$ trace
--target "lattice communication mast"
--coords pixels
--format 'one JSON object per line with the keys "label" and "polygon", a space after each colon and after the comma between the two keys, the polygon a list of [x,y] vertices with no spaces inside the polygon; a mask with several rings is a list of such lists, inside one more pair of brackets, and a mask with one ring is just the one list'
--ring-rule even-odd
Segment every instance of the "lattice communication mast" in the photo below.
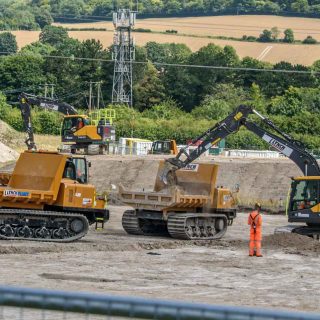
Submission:
{"label": "lattice communication mast", "polygon": [[136,16],[137,12],[129,9],[119,9],[113,13],[113,23],[115,28],[114,41],[113,43],[114,47],[113,55],[114,65],[114,71],[112,95],[112,103],[118,103],[132,105],[132,63],[135,58],[135,45],[131,35],[131,31],[135,24]]}

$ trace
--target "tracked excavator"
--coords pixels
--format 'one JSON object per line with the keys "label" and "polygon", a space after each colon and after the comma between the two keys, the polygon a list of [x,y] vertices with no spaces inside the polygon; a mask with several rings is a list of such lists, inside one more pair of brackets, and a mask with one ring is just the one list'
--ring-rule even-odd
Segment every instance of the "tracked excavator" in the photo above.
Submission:
{"label": "tracked excavator", "polygon": [[[33,131],[31,121],[31,106],[33,105],[47,110],[59,112],[65,115],[63,119],[61,134],[61,141],[67,145],[70,149],[71,153],[75,153],[79,150],[84,150],[84,154],[92,153],[97,149],[97,153],[102,154],[107,147],[109,143],[115,140],[115,129],[111,122],[115,114],[111,114],[111,110],[106,109],[99,118],[97,116],[94,120],[86,115],[82,115],[72,106],[67,103],[56,100],[46,98],[24,93],[21,93],[19,97],[19,102],[22,116],[25,128],[28,135],[26,142],[29,150],[33,150],[35,148]],[[110,114],[106,114],[107,110]]]}
{"label": "tracked excavator", "polygon": [[[192,162],[198,158],[212,146],[229,135],[237,132],[242,126],[262,139],[272,147],[293,161],[300,169],[303,175],[298,177],[293,177],[292,180],[289,200],[287,205],[288,221],[304,223],[304,225],[294,225],[286,227],[284,231],[294,232],[303,235],[318,237],[320,234],[320,169],[317,161],[305,148],[302,143],[282,131],[271,121],[249,106],[240,105],[237,109],[220,122],[192,141],[192,144],[185,148],[180,150],[176,157],[165,160],[165,165],[160,175],[163,182],[168,185],[175,185],[178,178],[178,172],[189,166]],[[262,122],[264,126],[261,126],[249,118],[250,115],[256,115]],[[199,145],[195,149],[188,151],[191,145]],[[266,125],[271,131],[264,129]],[[187,218],[184,225],[187,226]]]}

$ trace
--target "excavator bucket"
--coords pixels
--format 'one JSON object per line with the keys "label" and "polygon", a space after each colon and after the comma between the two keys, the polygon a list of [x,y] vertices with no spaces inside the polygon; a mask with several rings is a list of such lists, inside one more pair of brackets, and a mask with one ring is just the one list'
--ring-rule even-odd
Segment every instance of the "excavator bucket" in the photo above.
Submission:
{"label": "excavator bucket", "polygon": [[[181,193],[191,195],[199,195],[208,196],[212,197],[213,195],[217,177],[218,170],[218,166],[213,164],[195,163],[189,165],[185,168],[175,171],[176,178],[175,179],[175,186],[178,187]],[[154,191],[159,192],[169,187],[162,181],[161,176],[165,166],[165,161],[160,161]]]}

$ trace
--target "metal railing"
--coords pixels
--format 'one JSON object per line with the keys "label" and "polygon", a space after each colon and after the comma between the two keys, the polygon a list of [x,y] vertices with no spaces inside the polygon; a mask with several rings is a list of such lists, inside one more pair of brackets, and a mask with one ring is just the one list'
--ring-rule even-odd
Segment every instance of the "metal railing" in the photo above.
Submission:
{"label": "metal railing", "polygon": [[[104,316],[104,319],[114,317],[119,318],[172,320],[170,319],[181,320],[243,320],[248,319],[253,320],[260,320],[273,319],[282,320],[286,319],[295,320],[315,320],[320,318],[320,314],[271,310],[266,310],[254,308],[235,307],[229,306],[214,306],[203,304],[197,304],[128,297],[119,297],[115,296],[68,292],[34,289],[3,287],[0,287],[0,319],[92,319],[96,319],[96,316]],[[38,317],[35,316],[34,311],[40,311]],[[56,312],[54,316],[47,311]],[[34,313],[29,314],[25,311],[31,311]],[[74,318],[69,316],[74,314]]]}

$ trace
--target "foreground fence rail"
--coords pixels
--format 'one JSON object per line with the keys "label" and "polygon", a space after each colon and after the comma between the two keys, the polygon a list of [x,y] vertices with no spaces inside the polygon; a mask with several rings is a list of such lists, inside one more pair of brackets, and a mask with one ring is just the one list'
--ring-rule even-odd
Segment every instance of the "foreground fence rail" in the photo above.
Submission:
{"label": "foreground fence rail", "polygon": [[[0,319],[37,319],[33,316],[26,317],[25,310],[41,310],[40,319],[47,319],[47,311],[56,311],[63,312],[55,315],[52,319],[69,319],[68,314],[76,314],[75,319],[91,319],[90,316],[104,316],[104,319],[114,317],[129,318],[133,319],[194,320],[202,319],[213,320],[243,320],[248,319],[253,320],[279,319],[306,320],[320,319],[320,314],[305,313],[299,312],[288,312],[272,310],[263,310],[255,308],[249,308],[225,306],[214,306],[202,304],[197,304],[128,297],[120,297],[114,296],[68,292],[6,287],[0,286]],[[5,308],[10,308],[10,314],[7,318],[5,314]],[[11,312],[15,313],[14,317]]]}

